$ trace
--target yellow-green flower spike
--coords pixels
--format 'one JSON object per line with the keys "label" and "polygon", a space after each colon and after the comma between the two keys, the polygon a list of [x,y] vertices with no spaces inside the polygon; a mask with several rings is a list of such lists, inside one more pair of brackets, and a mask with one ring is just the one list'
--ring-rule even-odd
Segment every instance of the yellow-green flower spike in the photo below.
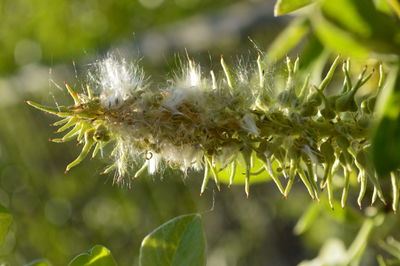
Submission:
{"label": "yellow-green flower spike", "polygon": [[[77,158],[67,166],[67,171],[81,163],[91,151],[91,159],[102,152],[105,145],[113,145],[110,166],[102,173],[114,173],[114,183],[133,182],[126,177],[158,173],[161,165],[180,170],[185,174],[190,173],[189,169],[204,171],[200,194],[205,193],[209,178],[213,178],[219,191],[223,179],[230,187],[234,182],[234,178],[244,174],[245,192],[249,198],[251,182],[262,175],[269,176],[286,199],[294,184],[303,184],[312,199],[318,200],[323,187],[327,190],[329,205],[334,208],[334,191],[341,191],[340,203],[343,208],[348,200],[352,184],[352,173],[358,173],[358,195],[357,202],[360,206],[367,191],[372,191],[372,202],[379,198],[384,205],[390,196],[393,212],[397,209],[399,198],[399,170],[391,172],[392,189],[389,197],[367,155],[370,145],[370,121],[375,118],[374,109],[376,99],[384,82],[384,68],[379,65],[379,80],[371,80],[372,72],[368,73],[366,67],[352,83],[350,59],[342,64],[342,82],[331,82],[341,57],[336,57],[319,85],[310,84],[310,75],[302,72],[299,59],[286,58],[287,75],[285,81],[264,75],[271,72],[259,53],[255,62],[246,69],[228,66],[221,55],[221,66],[224,73],[214,74],[213,70],[202,72],[200,66],[191,59],[183,66],[182,73],[160,86],[151,83],[137,63],[130,64],[125,60],[107,58],[96,65],[84,92],[78,94],[75,89],[66,84],[66,89],[74,101],[72,106],[49,107],[27,100],[29,106],[62,118],[51,125],[59,127],[56,133],[67,132],[51,141],[60,142],[75,140],[82,145],[82,150]],[[368,87],[373,93],[367,97],[357,94],[361,87]],[[237,173],[239,163],[244,159],[245,173]]]}

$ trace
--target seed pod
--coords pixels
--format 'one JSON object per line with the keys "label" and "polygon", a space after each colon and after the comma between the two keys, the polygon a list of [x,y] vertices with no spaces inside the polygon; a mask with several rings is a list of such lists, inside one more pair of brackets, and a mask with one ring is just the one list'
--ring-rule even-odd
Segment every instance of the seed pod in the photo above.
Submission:
{"label": "seed pod", "polygon": [[355,112],[359,109],[355,100],[355,95],[360,87],[366,82],[368,81],[372,74],[371,72],[367,77],[364,78],[365,73],[367,69],[365,66],[363,70],[360,74],[357,82],[351,89],[351,90],[341,95],[340,96],[336,101],[335,106],[337,111],[340,112],[347,112],[345,111]]}
{"label": "seed pod", "polygon": [[200,193],[201,196],[203,194],[207,186],[209,179],[210,175],[209,174],[209,167],[208,162],[205,162],[204,165],[204,174],[202,183]]}
{"label": "seed pod", "polygon": [[322,188],[325,187],[326,181],[331,177],[333,165],[336,159],[335,157],[334,150],[329,140],[324,142],[320,145],[320,151],[325,160],[324,166],[325,165],[324,172],[323,181],[322,179],[321,186]]}
{"label": "seed pod", "polygon": [[398,205],[399,199],[399,176],[397,176],[393,171],[391,174],[392,196],[392,199],[393,197],[392,204],[392,211],[396,213]]}
{"label": "seed pod", "polygon": [[335,118],[336,117],[336,113],[330,108],[326,108],[326,107],[320,111],[321,114],[325,119],[330,120]]}
{"label": "seed pod", "polygon": [[307,99],[307,100],[311,105],[316,106],[320,106],[322,103],[322,98],[318,92],[315,92],[311,94]]}
{"label": "seed pod", "polygon": [[315,105],[308,102],[306,104],[302,105],[300,112],[300,115],[303,116],[308,117],[317,115],[318,111],[318,109]]}
{"label": "seed pod", "polygon": [[342,192],[341,201],[341,207],[344,208],[346,204],[349,188],[350,172],[348,168],[347,167],[343,167],[344,177],[344,184]]}
{"label": "seed pod", "polygon": [[383,195],[383,193],[378,179],[374,169],[372,167],[372,163],[368,153],[366,150],[360,150],[356,155],[356,162],[355,162],[361,173],[361,178],[364,178],[364,176],[368,176],[369,179],[372,183],[377,192],[376,192],[381,201],[386,205],[386,201]]}
{"label": "seed pod", "polygon": [[237,164],[235,159],[231,164],[231,170],[230,174],[229,183],[228,187],[229,187],[233,184],[234,178],[236,174],[236,170]]}
{"label": "seed pod", "polygon": [[331,66],[327,74],[321,83],[319,87],[319,90],[324,91],[325,87],[326,88],[333,76],[336,68],[339,63],[339,60],[340,56],[337,56]]}

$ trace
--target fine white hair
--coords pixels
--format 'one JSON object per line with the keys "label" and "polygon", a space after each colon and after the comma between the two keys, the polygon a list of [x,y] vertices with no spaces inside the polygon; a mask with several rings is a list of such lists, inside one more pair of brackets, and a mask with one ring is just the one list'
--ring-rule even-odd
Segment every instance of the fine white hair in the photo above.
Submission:
{"label": "fine white hair", "polygon": [[110,56],[105,59],[100,61],[96,65],[96,75],[93,77],[98,88],[101,100],[104,106],[112,109],[120,107],[125,101],[133,96],[136,92],[145,88],[145,76],[143,71],[137,64],[137,62],[127,62],[125,59],[121,58],[120,59],[115,56]]}

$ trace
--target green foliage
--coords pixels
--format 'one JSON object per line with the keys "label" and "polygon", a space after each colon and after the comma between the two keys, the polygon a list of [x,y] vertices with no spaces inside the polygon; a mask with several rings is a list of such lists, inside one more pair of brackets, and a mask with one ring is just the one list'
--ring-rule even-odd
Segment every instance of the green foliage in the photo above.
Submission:
{"label": "green foliage", "polygon": [[200,266],[204,266],[206,262],[206,244],[202,227],[202,217],[198,214],[194,214],[192,215],[185,215],[177,217],[160,226],[151,233],[143,240],[140,252],[140,266],[183,266],[187,265]]}
{"label": "green foliage", "polygon": [[44,259],[40,259],[36,260],[24,265],[25,266],[52,266],[52,265],[48,260]]}
{"label": "green foliage", "polygon": [[309,4],[318,1],[316,0],[278,0],[275,5],[275,7],[274,12],[275,16],[285,15],[286,14],[294,11],[305,6],[309,5]]}
{"label": "green foliage", "polygon": [[[204,0],[200,1],[138,1],[88,0],[84,1],[74,0],[59,0],[55,2],[50,2],[46,0],[39,0],[34,2],[23,0],[1,0],[0,5],[0,15],[2,19],[1,31],[2,39],[0,43],[0,73],[14,71],[24,63],[35,63],[37,59],[51,66],[56,62],[63,62],[80,59],[88,54],[94,54],[105,51],[115,43],[134,40],[134,35],[139,35],[152,27],[160,26],[183,19],[198,12],[220,7],[233,2],[225,0],[219,1]],[[151,8],[155,3],[156,12]]]}
{"label": "green foliage", "polygon": [[372,140],[372,144],[373,158],[376,169],[381,176],[388,176],[390,172],[400,168],[400,163],[400,88],[400,69],[398,66],[397,69],[393,69],[388,78],[388,81],[386,85],[383,89],[382,96],[377,106],[379,118]]}
{"label": "green foliage", "polygon": [[71,266],[115,266],[117,265],[109,250],[103,246],[99,245],[96,245],[91,249],[86,252],[79,255],[72,260],[68,265]]}
{"label": "green foliage", "polygon": [[265,60],[265,64],[269,64],[282,58],[299,43],[304,36],[308,33],[309,29],[308,21],[303,18],[299,18],[293,20],[279,35],[269,46],[267,56]]}
{"label": "green foliage", "polygon": [[4,240],[6,236],[9,231],[10,225],[11,225],[13,221],[13,217],[11,213],[4,207],[0,205],[0,246],[2,245]]}
{"label": "green foliage", "polygon": [[[203,230],[202,219],[201,214],[189,214],[176,217],[160,226],[144,238],[140,250],[140,266],[184,266],[188,265],[199,266],[204,266],[206,261],[206,243]],[[90,250],[75,257],[68,265],[71,266],[116,266],[117,264],[110,252],[105,246],[97,245]],[[28,264],[25,266],[44,266],[51,265],[47,260],[41,259]]]}

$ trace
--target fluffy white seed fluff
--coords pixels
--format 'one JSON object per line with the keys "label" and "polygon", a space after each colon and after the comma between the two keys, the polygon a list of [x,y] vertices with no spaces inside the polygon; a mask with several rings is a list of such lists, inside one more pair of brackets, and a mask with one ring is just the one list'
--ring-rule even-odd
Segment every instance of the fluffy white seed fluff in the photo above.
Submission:
{"label": "fluffy white seed fluff", "polygon": [[97,84],[101,100],[104,105],[111,109],[120,107],[126,100],[133,96],[136,92],[145,88],[145,78],[143,70],[137,66],[137,64],[128,63],[125,59],[118,59],[113,56],[111,56],[97,63],[97,73],[94,77]]}

